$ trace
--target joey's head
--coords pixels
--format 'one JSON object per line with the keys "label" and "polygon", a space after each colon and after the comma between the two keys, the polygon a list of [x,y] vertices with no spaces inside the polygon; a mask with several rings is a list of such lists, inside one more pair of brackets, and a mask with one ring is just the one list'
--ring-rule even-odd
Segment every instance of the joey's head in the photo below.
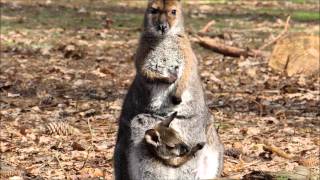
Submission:
{"label": "joey's head", "polygon": [[172,115],[155,126],[155,128],[147,130],[145,133],[145,137],[144,138],[147,145],[148,149],[158,157],[162,159],[170,159],[176,157],[182,156],[189,152],[191,148],[182,141],[177,131],[176,131],[172,128],[169,127],[170,124],[175,117],[177,113],[173,113]]}
{"label": "joey's head", "polygon": [[183,17],[181,5],[181,0],[148,0],[148,6],[145,13],[144,26],[144,33],[150,36],[159,37],[163,37],[167,35],[174,35],[183,33],[184,30],[183,25]]}

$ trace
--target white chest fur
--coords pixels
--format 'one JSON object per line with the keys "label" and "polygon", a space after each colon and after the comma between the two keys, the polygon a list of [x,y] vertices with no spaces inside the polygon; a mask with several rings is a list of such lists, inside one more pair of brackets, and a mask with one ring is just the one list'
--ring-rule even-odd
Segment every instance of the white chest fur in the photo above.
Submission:
{"label": "white chest fur", "polygon": [[174,88],[174,84],[173,84],[169,86],[165,84],[155,84],[151,86],[151,103],[150,105],[151,109],[156,111],[160,109],[166,105],[166,104],[170,103],[169,100],[170,94],[171,92]]}

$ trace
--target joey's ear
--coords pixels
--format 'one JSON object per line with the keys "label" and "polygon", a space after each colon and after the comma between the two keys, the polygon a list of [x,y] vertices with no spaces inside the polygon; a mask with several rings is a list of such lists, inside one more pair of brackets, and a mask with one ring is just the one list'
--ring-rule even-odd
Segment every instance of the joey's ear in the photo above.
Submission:
{"label": "joey's ear", "polygon": [[144,138],[147,143],[152,145],[156,147],[159,145],[160,141],[160,136],[158,132],[154,129],[150,129],[146,131],[145,134]]}
{"label": "joey's ear", "polygon": [[176,111],[173,113],[168,117],[160,123],[162,125],[166,127],[169,127],[170,124],[174,119],[177,115],[177,112]]}

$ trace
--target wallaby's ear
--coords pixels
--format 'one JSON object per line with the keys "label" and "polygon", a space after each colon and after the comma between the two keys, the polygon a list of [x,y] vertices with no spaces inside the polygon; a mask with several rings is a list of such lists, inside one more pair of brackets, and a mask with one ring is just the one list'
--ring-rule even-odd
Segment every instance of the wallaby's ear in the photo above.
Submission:
{"label": "wallaby's ear", "polygon": [[173,113],[168,117],[160,123],[162,125],[166,127],[169,127],[170,124],[174,119],[177,115],[177,112],[176,111]]}
{"label": "wallaby's ear", "polygon": [[147,143],[152,145],[156,147],[160,144],[160,134],[154,129],[150,129],[146,131],[145,134],[144,138]]}

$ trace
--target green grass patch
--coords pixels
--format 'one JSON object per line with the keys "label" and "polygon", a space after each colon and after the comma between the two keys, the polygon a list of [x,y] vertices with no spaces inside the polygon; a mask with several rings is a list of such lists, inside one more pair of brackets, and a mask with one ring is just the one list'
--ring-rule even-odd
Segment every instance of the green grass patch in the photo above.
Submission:
{"label": "green grass patch", "polygon": [[1,25],[1,32],[4,33],[9,30],[34,29],[42,29],[61,28],[70,29],[93,28],[102,28],[102,20],[94,16],[87,13],[80,13],[75,9],[65,7],[57,6],[41,7],[25,6],[20,9],[16,9],[12,10],[12,9],[6,7],[2,7],[2,15],[10,18],[2,18]]}
{"label": "green grass patch", "polygon": [[122,13],[115,13],[114,15],[113,13],[113,18],[114,22],[113,26],[115,29],[128,28],[138,28],[142,26],[144,16],[142,12],[142,14],[134,13],[126,13],[125,15]]}
{"label": "green grass patch", "polygon": [[291,2],[296,3],[302,4],[306,2],[306,0],[290,0]]}
{"label": "green grass patch", "polygon": [[320,19],[320,15],[319,12],[313,12],[301,11],[297,11],[292,13],[292,17],[294,20],[303,21],[318,21],[318,23]]}
{"label": "green grass patch", "polygon": [[273,16],[281,18],[281,17],[285,17],[289,15],[290,15],[293,20],[304,22],[319,22],[320,18],[320,16],[319,12],[315,11],[294,10],[286,9],[265,8],[264,8],[260,9],[259,9],[252,13],[255,13],[259,15],[266,16],[267,19],[267,15],[268,16],[272,17]]}
{"label": "green grass patch", "polygon": [[[79,13],[79,9],[62,6],[55,5],[42,7],[37,7],[33,5],[26,5],[21,7],[21,9],[15,9],[13,10],[9,7],[3,6],[1,9],[3,17],[4,16],[8,18],[2,18],[1,23],[1,33],[5,33],[14,30],[42,29],[60,28],[72,30],[75,29],[92,28],[97,29],[104,28],[104,19],[107,17],[111,18],[114,22],[113,27],[117,29],[126,28],[137,28],[142,25],[143,17],[143,13],[133,11],[124,13],[124,10],[118,9],[114,11],[110,10],[110,7],[94,7],[96,6],[89,7],[85,7],[87,13]],[[106,12],[106,16],[96,15],[94,13],[95,11]]]}
{"label": "green grass patch", "polygon": [[317,0],[288,0],[291,2],[299,4],[309,3],[314,4],[319,4],[319,1]]}

